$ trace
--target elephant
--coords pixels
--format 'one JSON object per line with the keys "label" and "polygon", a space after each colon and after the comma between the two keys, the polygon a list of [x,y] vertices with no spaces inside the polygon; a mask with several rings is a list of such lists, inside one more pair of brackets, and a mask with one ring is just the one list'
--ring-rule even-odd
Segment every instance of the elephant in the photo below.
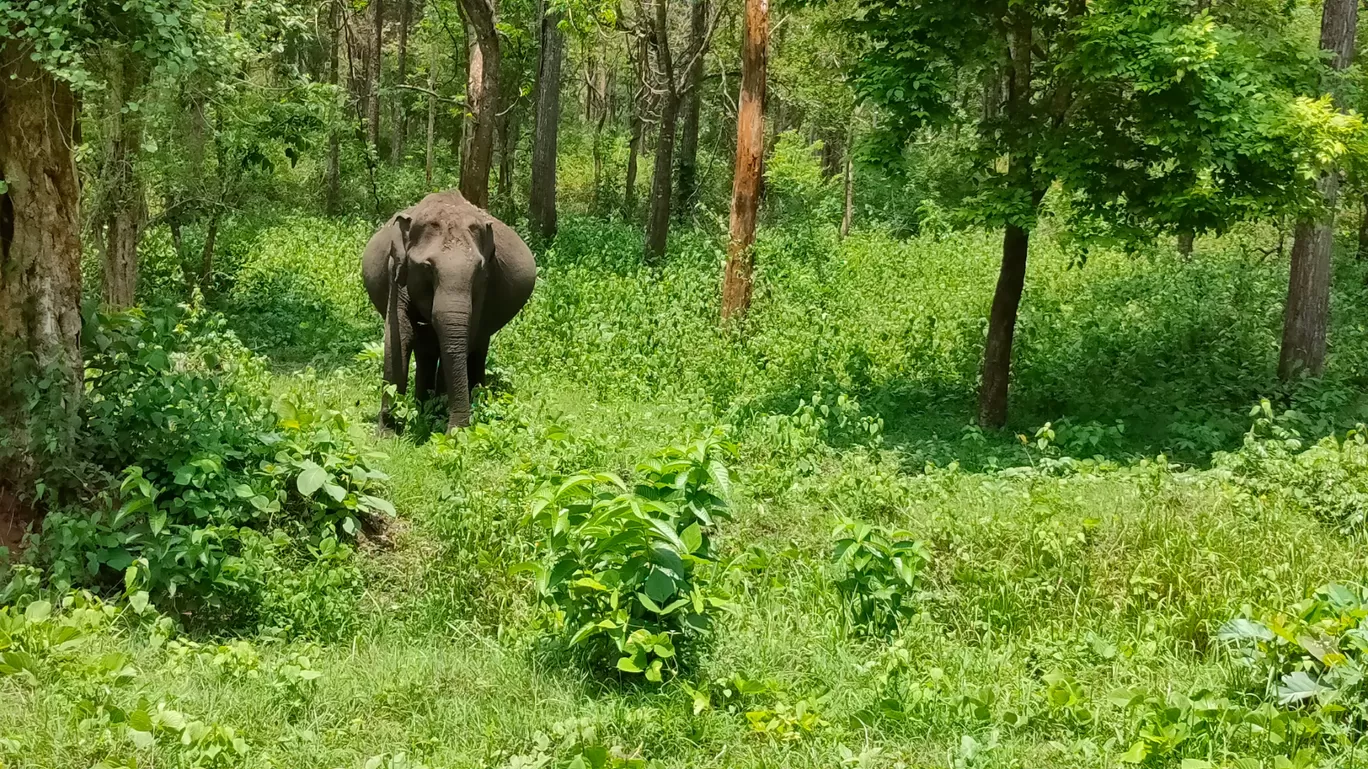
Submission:
{"label": "elephant", "polygon": [[[410,355],[415,360],[415,398],[422,402],[431,397],[435,385],[444,384],[448,397],[448,430],[469,426],[472,390],[484,382],[490,338],[523,308],[533,292],[537,269],[533,253],[513,229],[465,199],[457,190],[430,194],[417,204],[397,213],[370,238],[362,257],[362,279],[371,302],[384,319],[384,380],[402,394],[407,391]],[[388,392],[381,399],[380,430],[395,428]]]}

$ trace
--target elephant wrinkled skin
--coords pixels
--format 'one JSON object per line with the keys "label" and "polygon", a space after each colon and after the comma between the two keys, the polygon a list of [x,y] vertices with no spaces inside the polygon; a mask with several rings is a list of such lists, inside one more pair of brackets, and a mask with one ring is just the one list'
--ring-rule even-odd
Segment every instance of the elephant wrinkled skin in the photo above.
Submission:
{"label": "elephant wrinkled skin", "polygon": [[[384,318],[384,381],[406,393],[410,355],[415,363],[415,398],[425,401],[443,379],[448,395],[449,429],[469,425],[471,389],[483,383],[490,337],[512,319],[528,301],[535,283],[536,265],[532,252],[513,230],[453,190],[429,195],[417,204],[396,214],[369,240],[362,258],[362,277],[371,302]],[[389,397],[382,397],[380,427],[394,428]]]}

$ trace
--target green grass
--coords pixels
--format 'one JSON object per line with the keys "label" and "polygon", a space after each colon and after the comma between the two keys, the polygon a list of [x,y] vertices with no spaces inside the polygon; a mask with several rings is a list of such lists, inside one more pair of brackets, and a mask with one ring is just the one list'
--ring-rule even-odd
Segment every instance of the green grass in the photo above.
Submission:
{"label": "green grass", "polygon": [[[273,387],[346,412],[360,441],[383,452],[398,517],[388,547],[367,543],[357,635],[309,654],[321,678],[297,691],[283,687],[278,662],[308,641],[252,640],[263,661],[254,677],[196,658],[178,664],[141,624],[124,620],[81,641],[81,660],[115,649],[129,653],[140,674],[111,696],[126,709],[142,698],[233,729],[249,744],[247,756],[217,765],[169,742],[140,750],[115,727],[72,717],[99,677],[79,665],[50,669],[36,681],[0,676],[0,766],[80,768],[136,756],[143,766],[354,767],[399,753],[433,767],[567,766],[584,745],[601,744],[660,767],[1114,767],[1141,733],[1140,715],[1107,699],[1124,686],[1161,696],[1206,688],[1251,704],[1261,683],[1214,636],[1230,617],[1289,606],[1325,582],[1361,580],[1368,565],[1362,536],[1338,534],[1290,496],[1252,496],[1225,471],[1208,469],[1214,452],[1239,448],[1252,403],[1269,396],[1308,437],[1345,429],[1363,417],[1367,345],[1362,266],[1346,263],[1337,277],[1331,374],[1322,384],[1282,389],[1273,379],[1284,267],[1245,246],[1268,235],[1253,231],[1205,244],[1190,264],[1170,254],[1095,254],[1079,268],[1046,231],[1033,245],[1015,369],[1012,430],[999,436],[968,428],[984,322],[996,272],[996,237],[977,233],[902,241],[872,230],[840,243],[823,228],[773,230],[761,241],[755,311],[742,329],[721,330],[715,322],[721,249],[710,237],[682,232],[664,268],[641,268],[639,236],[628,228],[570,216],[555,247],[539,255],[543,275],[530,306],[493,344],[496,385],[477,405],[476,426],[450,439],[375,438],[379,364],[355,357],[380,331],[356,276],[366,226],[298,217],[249,230],[216,303],[241,339],[273,363]],[[739,444],[732,520],[719,531],[724,562],[752,552],[724,577],[738,609],[721,620],[694,669],[658,688],[590,672],[558,642],[527,578],[508,571],[535,554],[524,516],[541,480],[585,468],[628,473],[642,457],[720,426]],[[831,533],[843,516],[912,531],[934,554],[917,613],[894,643],[851,633],[832,583]],[[1147,765],[1253,757],[1260,766],[1307,746],[1327,765],[1351,765],[1333,739],[1305,737],[1282,744],[1233,727]],[[737,676],[766,686],[732,711],[721,701],[697,714],[686,687]],[[786,739],[753,734],[746,713],[780,712],[805,700],[821,718]],[[1062,679],[1080,695],[1074,712],[1050,702]],[[1053,442],[1020,441],[1051,421]],[[904,717],[872,716],[890,698]]]}

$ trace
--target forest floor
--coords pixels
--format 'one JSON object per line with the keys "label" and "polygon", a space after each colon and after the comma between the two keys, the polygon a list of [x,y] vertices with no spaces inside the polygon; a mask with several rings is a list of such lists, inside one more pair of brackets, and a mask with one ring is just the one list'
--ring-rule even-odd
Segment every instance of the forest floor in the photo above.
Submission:
{"label": "forest floor", "polygon": [[[241,767],[771,767],[1301,767],[1354,765],[1366,699],[1354,684],[1337,685],[1328,668],[1361,659],[1349,632],[1368,611],[1358,590],[1317,593],[1326,584],[1358,585],[1368,571],[1363,537],[1332,512],[1354,509],[1368,462],[1351,439],[1307,460],[1299,450],[1365,419],[1368,299],[1359,265],[1345,263],[1336,284],[1331,375],[1321,383],[1282,388],[1273,377],[1285,268],[1245,245],[1268,237],[1253,231],[1202,244],[1191,263],[1169,253],[1095,254],[1081,267],[1046,235],[1034,243],[1015,361],[1012,428],[1000,435],[968,426],[998,247],[991,233],[900,240],[872,231],[838,244],[828,229],[790,231],[761,240],[755,312],[739,330],[716,326],[718,244],[684,232],[661,269],[639,266],[639,237],[626,227],[568,217],[555,247],[539,254],[541,277],[532,304],[492,345],[493,386],[481,395],[471,430],[428,437],[438,413],[412,414],[404,436],[377,437],[379,322],[360,288],[357,258],[369,232],[362,223],[293,219],[225,234],[224,285],[211,304],[268,365],[270,388],[343,413],[361,445],[378,452],[397,514],[383,546],[364,543],[354,601],[317,610],[343,633],[282,639],[270,632],[164,643],[157,628],[119,624],[82,634],[79,659],[67,672],[0,676],[0,766],[88,769],[91,765]],[[735,444],[713,580],[731,604],[660,685],[599,668],[570,650],[519,564],[540,556],[529,514],[541,484],[584,469],[641,478],[640,463],[664,449],[717,435]],[[848,520],[921,545],[895,629],[862,632],[833,534]],[[181,742],[137,743],[81,702],[138,702],[204,727]],[[1339,618],[1281,642],[1259,628]],[[1307,671],[1320,690],[1286,692]]]}

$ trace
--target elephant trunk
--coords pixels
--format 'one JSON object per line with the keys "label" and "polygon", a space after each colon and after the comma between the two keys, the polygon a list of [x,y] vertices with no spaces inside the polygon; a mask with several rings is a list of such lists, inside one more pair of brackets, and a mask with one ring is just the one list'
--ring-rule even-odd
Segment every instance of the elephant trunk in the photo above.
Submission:
{"label": "elephant trunk", "polygon": [[471,412],[468,367],[469,343],[471,331],[472,309],[468,297],[445,303],[439,301],[433,312],[433,325],[438,338],[440,359],[448,392],[449,429],[469,426]]}

